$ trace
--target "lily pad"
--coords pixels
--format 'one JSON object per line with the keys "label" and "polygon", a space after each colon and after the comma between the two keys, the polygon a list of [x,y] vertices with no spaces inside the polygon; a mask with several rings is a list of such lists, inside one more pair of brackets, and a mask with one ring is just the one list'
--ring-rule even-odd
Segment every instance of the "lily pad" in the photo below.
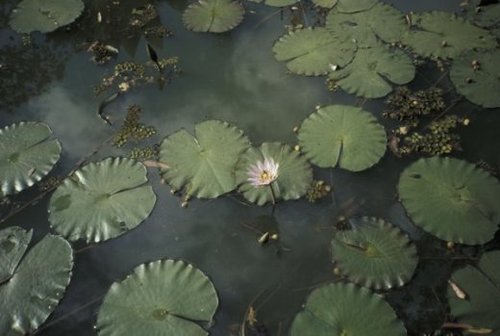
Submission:
{"label": "lily pad", "polygon": [[392,49],[380,44],[370,48],[358,49],[354,58],[346,67],[330,72],[329,77],[346,92],[367,98],[377,98],[384,97],[393,90],[391,83],[402,85],[412,81],[415,75],[415,67],[410,57],[400,50],[396,49]]}
{"label": "lily pad", "polygon": [[377,4],[379,2],[376,0],[339,0],[335,8],[340,12],[343,13],[353,13],[368,10]]}
{"label": "lily pad", "polygon": [[84,3],[80,0],[24,0],[19,3],[17,8],[11,13],[10,26],[19,33],[30,33],[34,31],[38,31],[45,33],[53,31],[60,27],[70,24],[78,18],[84,9]]}
{"label": "lily pad", "polygon": [[284,7],[292,5],[299,1],[300,0],[250,0],[248,1],[259,3],[263,3],[266,5],[273,7]]}
{"label": "lily pad", "polygon": [[406,331],[401,321],[399,321],[393,309],[378,295],[367,289],[350,284],[337,283],[323,286],[313,291],[308,298],[303,311],[297,314],[291,326],[290,336],[302,336],[306,335],[323,336],[364,335],[379,336],[401,336],[406,335]]}
{"label": "lily pad", "polygon": [[279,61],[286,61],[289,71],[296,74],[305,75],[322,75],[328,73],[333,68],[347,65],[353,59],[356,46],[349,42],[344,42],[332,35],[324,28],[306,28],[299,30],[293,31],[282,37],[275,43],[273,50],[275,58]]}
{"label": "lily pad", "polygon": [[500,49],[488,52],[483,52],[471,51],[454,60],[450,72],[450,77],[457,91],[475,104],[488,108],[500,107],[500,95],[498,94],[500,87]]}
{"label": "lily pad", "polygon": [[68,242],[61,237],[48,234],[28,252],[8,281],[0,283],[0,330],[0,335],[24,335],[33,332],[43,323],[56,307],[70,281],[73,262],[72,249]]}
{"label": "lily pad", "polygon": [[248,172],[251,166],[263,161],[267,158],[272,160],[279,165],[276,179],[271,185],[275,194],[276,200],[292,200],[297,199],[305,195],[312,182],[312,170],[307,160],[296,151],[289,146],[278,143],[263,143],[259,148],[252,147],[242,154],[236,166],[236,179],[239,186],[238,191],[242,193],[246,199],[259,205],[263,205],[268,202],[272,202],[272,194],[269,185],[259,186],[255,186],[248,181],[249,176]]}
{"label": "lily pad", "polygon": [[201,198],[214,198],[231,191],[238,187],[234,177],[234,168],[240,154],[250,146],[250,142],[241,130],[224,122],[212,120],[199,123],[195,127],[195,137],[191,136],[185,129],[181,130],[165,138],[161,144],[159,157],[161,162],[166,163],[170,168],[162,170],[162,177],[176,190],[185,189],[186,194]]}
{"label": "lily pad", "polygon": [[49,205],[49,219],[51,226],[59,233],[72,241],[84,238],[87,242],[98,242],[116,237],[134,228],[147,218],[154,206],[156,198],[151,186],[147,185],[146,169],[144,165],[133,160],[124,158],[109,158],[95,163],[91,163],[78,170],[71,176],[65,179],[52,195]]}
{"label": "lily pad", "polygon": [[389,289],[396,286],[401,286],[410,280],[416,268],[418,260],[416,248],[402,231],[394,226],[380,219],[364,217],[356,220],[357,224],[354,229],[336,233],[331,243],[332,258],[336,265],[350,280],[366,287],[377,289]]}
{"label": "lily pad", "polygon": [[466,51],[476,49],[491,49],[495,48],[497,44],[494,37],[487,31],[451,13],[434,11],[430,12],[412,15],[412,21],[414,29],[403,35],[403,43],[411,47],[415,53],[425,57],[454,58]]}
{"label": "lily pad", "polygon": [[204,32],[221,33],[231,30],[240,24],[243,19],[245,10],[239,2],[228,0],[201,0],[188,6],[183,15],[183,22],[187,29],[197,32]]}
{"label": "lily pad", "polygon": [[485,243],[492,239],[500,223],[500,182],[485,171],[465,161],[452,158],[445,158],[434,157],[426,159],[421,159],[406,168],[401,175],[398,186],[400,199],[414,223],[426,231],[443,240],[472,245]]}
{"label": "lily pad", "polygon": [[400,41],[403,33],[407,28],[404,16],[400,11],[389,5],[382,3],[377,3],[368,10],[354,13],[341,13],[338,8],[330,11],[327,17],[325,26],[327,30],[341,39],[345,39],[357,44],[360,47],[369,47],[378,45],[380,40],[390,43]]}
{"label": "lily pad", "polygon": [[28,232],[19,227],[10,227],[0,231],[0,284],[10,278],[13,274],[21,259],[25,253],[32,236],[32,230]]}
{"label": "lily pad", "polygon": [[337,4],[338,0],[313,0],[312,2],[317,6],[325,8],[331,8],[335,6]]}
{"label": "lily pad", "polygon": [[166,260],[160,260],[138,266],[125,280],[113,284],[106,295],[98,314],[96,327],[100,336],[154,335],[159,336],[202,336],[209,334],[200,324],[210,325],[218,305],[218,299],[214,286],[205,274],[191,265],[182,261]]}
{"label": "lily pad", "polygon": [[20,122],[0,129],[0,185],[1,183],[0,197],[24,190],[40,180],[48,174],[60,157],[61,149],[61,145],[57,140],[52,138],[52,132],[46,124],[38,122]]}
{"label": "lily pad", "polygon": [[374,116],[358,107],[339,105],[330,105],[321,108],[305,119],[299,131],[298,137],[301,148],[307,158],[314,164],[322,168],[339,166],[341,168],[352,171],[362,171],[376,164],[384,154],[386,149],[386,135],[383,126],[379,124]]}
{"label": "lily pad", "polygon": [[454,272],[451,278],[452,283],[466,296],[461,299],[450,285],[448,295],[451,313],[460,323],[470,325],[473,329],[482,330],[484,334],[495,336],[500,336],[500,320],[497,318],[500,314],[500,284],[500,251],[493,251],[484,254],[476,267],[470,265]]}

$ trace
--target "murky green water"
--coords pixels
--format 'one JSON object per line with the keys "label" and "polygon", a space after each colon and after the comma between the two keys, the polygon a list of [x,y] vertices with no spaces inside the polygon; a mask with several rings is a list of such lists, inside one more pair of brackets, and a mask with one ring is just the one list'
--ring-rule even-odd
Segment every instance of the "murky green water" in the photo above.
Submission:
{"label": "murky green water", "polygon": [[[409,285],[388,294],[387,298],[404,322],[410,334],[417,335],[438,328],[443,320],[446,279],[456,263],[443,257],[447,252],[445,246],[413,226],[396,198],[396,185],[401,171],[413,159],[398,159],[388,152],[379,164],[359,174],[340,170],[316,169],[315,176],[331,184],[335,193],[315,205],[303,200],[279,204],[272,219],[270,207],[247,206],[231,196],[208,201],[192,200],[186,210],[180,207],[181,200],[160,183],[158,173],[152,169],[148,174],[158,198],[153,214],[137,228],[118,238],[96,245],[75,244],[76,255],[72,280],[65,296],[53,314],[37,335],[92,335],[97,311],[103,296],[114,281],[121,280],[138,264],[163,258],[180,258],[192,263],[209,275],[218,291],[220,304],[211,333],[215,335],[227,335],[241,320],[250,301],[264,290],[272,289],[273,293],[258,312],[259,321],[267,326],[271,335],[285,335],[291,321],[312,289],[318,285],[335,279],[329,253],[332,226],[338,214],[379,216],[402,226],[417,243],[421,260],[415,278]],[[232,32],[219,35],[199,34],[186,31],[181,22],[182,11],[187,4],[182,1],[156,1],[162,22],[173,31],[174,37],[165,39],[159,53],[162,57],[179,56],[182,70],[163,91],[154,85],[141,87],[126,93],[105,109],[117,123],[125,114],[127,105],[138,104],[143,108],[142,122],[156,126],[158,133],[155,142],[183,127],[192,132],[194,124],[207,119],[222,119],[237,125],[256,143],[274,141],[295,144],[296,136],[291,130],[318,106],[335,103],[360,104],[358,100],[341,92],[331,93],[326,90],[323,78],[308,78],[287,74],[284,65],[273,58],[271,46],[285,32],[284,25],[290,17],[290,12],[249,3],[244,23]],[[111,72],[114,63],[99,67],[89,60],[90,54],[77,49],[79,43],[92,40],[93,30],[79,31],[75,28],[43,36],[35,35],[33,45],[46,51],[32,54],[29,62],[19,60],[25,53],[18,50],[1,59],[11,69],[22,63],[24,75],[11,82],[20,90],[28,90],[24,100],[4,96],[0,116],[1,126],[22,120],[39,120],[48,123],[63,146],[63,155],[53,174],[62,175],[116,131],[96,116],[96,109],[104,97],[96,97],[93,88],[104,75]],[[500,116],[497,110],[482,111],[470,103],[461,103],[455,108],[471,116],[471,126],[462,132],[464,152],[458,155],[474,162],[482,159],[494,164],[500,164],[499,136]],[[49,231],[46,198],[9,219],[2,227],[16,225],[33,229],[36,241]],[[404,11],[420,11],[434,9],[453,11],[458,9],[459,0],[428,1],[385,1]],[[258,234],[247,227],[274,220],[278,225],[281,245],[261,246],[257,241]],[[20,37],[5,27],[0,33],[1,53],[9,46],[20,46]],[[143,63],[148,59],[143,38],[134,55],[121,50],[118,61],[132,59]],[[414,87],[425,87],[440,75],[430,71],[418,74]],[[382,120],[383,99],[365,102],[364,107]],[[6,18],[14,1],[5,1],[0,5],[2,26],[7,27]],[[93,159],[125,153],[106,146]],[[40,88],[30,92],[27,82],[40,83]]]}

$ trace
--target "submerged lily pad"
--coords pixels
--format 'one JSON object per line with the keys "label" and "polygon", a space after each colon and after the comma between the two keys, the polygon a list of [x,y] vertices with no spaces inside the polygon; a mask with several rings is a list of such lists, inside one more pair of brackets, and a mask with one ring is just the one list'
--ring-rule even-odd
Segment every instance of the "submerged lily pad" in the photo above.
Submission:
{"label": "submerged lily pad", "polygon": [[323,106],[304,120],[298,135],[300,145],[307,158],[314,164],[322,168],[339,166],[341,168],[352,171],[362,171],[376,164],[384,154],[386,149],[386,135],[383,126],[379,124],[374,116],[358,107],[339,105]]}
{"label": "submerged lily pad", "polygon": [[354,58],[346,67],[330,72],[330,79],[335,80],[337,85],[347,92],[366,98],[378,98],[383,97],[393,90],[391,83],[402,85],[412,81],[415,75],[415,67],[410,57],[400,50],[396,49],[391,50],[390,48],[380,45],[369,48],[358,49]]}
{"label": "submerged lily pad", "polygon": [[[61,237],[48,234],[28,252],[8,281],[0,283],[0,335],[19,335],[30,334],[42,324],[57,306],[70,280],[73,263],[72,249],[68,242]],[[31,236],[30,232],[25,234]]]}
{"label": "submerged lily pad", "polygon": [[377,4],[379,2],[376,0],[339,0],[335,8],[340,12],[343,13],[353,13],[367,10],[371,8]]}
{"label": "submerged lily pad", "polygon": [[269,185],[259,186],[252,185],[248,180],[249,176],[248,172],[251,166],[256,165],[259,161],[262,162],[266,159],[271,159],[279,165],[277,174],[277,178],[272,184],[276,200],[290,200],[297,199],[305,195],[312,182],[312,170],[307,160],[296,151],[289,146],[278,143],[263,143],[259,148],[252,147],[242,154],[236,166],[236,179],[239,186],[238,191],[242,193],[246,199],[259,205],[263,205],[268,202],[272,202],[272,194]]}
{"label": "submerged lily pad", "polygon": [[475,104],[488,108],[500,107],[500,95],[498,94],[500,86],[500,49],[489,52],[483,52],[471,51],[454,60],[450,72],[450,77],[457,91]]}
{"label": "submerged lily pad", "polygon": [[415,29],[405,34],[402,42],[411,47],[415,53],[425,57],[453,58],[458,56],[465,51],[476,49],[491,49],[495,48],[497,44],[494,37],[487,31],[451,13],[434,11],[430,12],[412,15],[412,22]]}
{"label": "submerged lily pad", "polygon": [[394,226],[380,219],[364,217],[356,220],[357,224],[354,229],[336,233],[331,243],[332,258],[337,266],[349,279],[361,285],[377,289],[389,289],[395,286],[402,286],[412,277],[418,262],[416,249],[407,236]]}
{"label": "submerged lily pad", "polygon": [[210,325],[218,305],[217,294],[213,285],[206,275],[191,265],[182,261],[166,260],[160,260],[138,266],[131,275],[121,282],[115,282],[106,295],[98,314],[96,327],[100,336],[154,335],[159,336],[176,336],[180,335],[193,336],[203,336],[209,333],[200,324]]}
{"label": "submerged lily pad", "polygon": [[38,122],[20,122],[0,129],[0,185],[1,183],[0,197],[24,190],[40,180],[48,174],[60,157],[61,150],[61,146],[57,140],[52,138],[52,132],[46,124]]}
{"label": "submerged lily pad", "polygon": [[398,186],[400,199],[414,223],[430,233],[441,239],[469,245],[485,243],[493,238],[500,222],[500,182],[485,171],[472,164],[453,158],[445,158],[434,157],[426,159],[421,159],[406,168],[401,175]]}
{"label": "submerged lily pad", "polygon": [[59,233],[72,241],[84,238],[87,242],[98,242],[116,237],[136,227],[150,214],[154,206],[156,198],[151,186],[147,185],[146,169],[144,165],[133,160],[124,158],[109,158],[95,163],[91,163],[78,170],[71,176],[65,179],[62,185],[58,187],[52,196],[49,205],[49,219],[51,226]]}
{"label": "submerged lily pad", "polygon": [[350,284],[337,283],[323,286],[313,291],[308,298],[303,311],[297,314],[292,324],[290,335],[295,336],[313,335],[320,336],[370,335],[375,336],[402,336],[407,334],[402,322],[398,320],[393,308],[378,295],[367,289]]}
{"label": "submerged lily pad", "polygon": [[476,267],[470,265],[453,273],[450,281],[466,296],[460,298],[457,292],[450,286],[448,290],[448,295],[451,313],[460,323],[466,324],[477,330],[483,330],[485,334],[493,336],[500,336],[500,321],[498,318],[500,315],[500,267],[500,251],[492,251],[484,254]]}
{"label": "submerged lily pad", "polygon": [[205,32],[220,33],[228,31],[240,24],[243,19],[244,13],[244,9],[239,2],[228,0],[199,0],[199,1],[187,7],[183,15],[183,22],[187,29],[197,32]]}
{"label": "submerged lily pad", "polygon": [[293,31],[279,39],[273,47],[274,56],[279,61],[286,61],[288,69],[293,73],[303,75],[320,75],[325,74],[333,68],[346,65],[352,60],[355,50],[355,45],[349,42],[344,42],[332,35],[324,28],[306,28],[299,30]]}
{"label": "submerged lily pad", "polygon": [[191,136],[185,129],[181,130],[165,138],[161,144],[159,157],[161,162],[166,163],[170,168],[162,170],[162,177],[176,190],[185,189],[186,194],[201,198],[214,198],[231,191],[237,187],[233,171],[240,154],[250,146],[250,142],[241,130],[224,122],[212,120],[199,123],[195,127],[195,137]]}
{"label": "submerged lily pad", "polygon": [[25,253],[32,236],[32,230],[28,232],[19,227],[10,227],[0,231],[0,284],[2,283],[12,276],[21,259]]}
{"label": "submerged lily pad", "polygon": [[84,3],[80,0],[24,0],[19,3],[17,8],[13,10],[10,20],[10,26],[16,31],[20,33],[29,33],[34,31],[38,31],[45,33],[53,31],[60,27],[70,24],[78,18],[84,9]]}

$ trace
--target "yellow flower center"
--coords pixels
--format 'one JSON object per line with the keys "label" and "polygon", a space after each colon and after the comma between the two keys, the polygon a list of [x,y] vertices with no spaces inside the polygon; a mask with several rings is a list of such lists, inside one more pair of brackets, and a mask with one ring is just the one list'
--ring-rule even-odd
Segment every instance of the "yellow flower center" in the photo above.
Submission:
{"label": "yellow flower center", "polygon": [[269,171],[268,173],[266,170],[263,170],[260,175],[260,179],[264,181],[267,181],[270,177]]}

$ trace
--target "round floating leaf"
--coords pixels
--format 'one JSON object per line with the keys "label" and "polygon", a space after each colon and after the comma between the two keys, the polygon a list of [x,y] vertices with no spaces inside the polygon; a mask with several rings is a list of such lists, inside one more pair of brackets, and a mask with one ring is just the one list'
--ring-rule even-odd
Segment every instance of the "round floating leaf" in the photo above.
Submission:
{"label": "round floating leaf", "polygon": [[187,194],[201,198],[215,198],[230,191],[234,190],[237,186],[234,176],[234,167],[240,154],[250,146],[249,141],[242,131],[224,122],[212,120],[199,123],[195,127],[195,137],[191,136],[185,129],[181,130],[165,138],[161,144],[159,157],[161,161],[169,165],[170,168],[162,170],[162,177],[176,190],[180,190],[184,188]]}
{"label": "round floating leaf", "polygon": [[298,1],[299,0],[250,0],[248,1],[259,3],[263,3],[266,5],[274,7],[283,7],[292,5]]}
{"label": "round floating leaf", "polygon": [[72,241],[84,238],[87,242],[100,242],[120,235],[134,228],[149,216],[154,206],[156,198],[151,186],[147,185],[146,169],[144,165],[133,160],[124,158],[109,158],[102,161],[86,165],[64,180],[63,184],[57,188],[51,198],[49,206],[49,219],[53,228],[59,233]]}
{"label": "round floating leaf", "polygon": [[312,180],[312,170],[307,160],[296,151],[289,146],[278,143],[263,143],[260,147],[248,149],[241,157],[236,166],[236,175],[237,183],[240,185],[238,191],[242,193],[246,199],[259,205],[263,205],[268,202],[272,202],[272,194],[269,185],[261,186],[254,186],[248,180],[249,176],[248,172],[251,166],[268,159],[272,159],[275,163],[279,164],[278,177],[272,184],[276,200],[290,200],[297,199],[305,195],[311,184]]}
{"label": "round floating leaf", "polygon": [[473,165],[459,159],[434,157],[426,159],[421,159],[406,168],[401,175],[398,187],[400,199],[414,223],[430,233],[441,239],[471,245],[485,243],[493,238],[500,222],[500,185],[498,181],[483,170]]}
{"label": "round floating leaf", "polygon": [[[484,333],[493,336],[500,336],[500,321],[497,316],[500,316],[500,267],[500,251],[484,253],[477,267],[468,266],[453,273],[450,286],[448,291],[448,295],[451,313],[461,323],[469,325],[478,330],[481,329],[485,331]],[[461,298],[456,291],[457,288],[466,296]],[[455,290],[451,287],[455,285]]]}
{"label": "round floating leaf", "polygon": [[498,27],[500,24],[500,4],[492,4],[487,6],[481,7],[481,10],[476,14],[474,18],[474,22],[480,27],[489,28]]}
{"label": "round floating leaf", "polygon": [[496,47],[496,40],[487,31],[472,24],[464,19],[447,12],[439,12],[436,11],[412,15],[412,22],[416,29],[410,31],[403,36],[403,42],[411,47],[418,54],[425,57],[453,58],[458,56],[465,51],[475,49],[491,49]]}
{"label": "round floating leaf", "polygon": [[415,67],[410,57],[400,50],[396,49],[392,50],[382,45],[379,45],[375,47],[363,49],[358,49],[352,62],[345,67],[330,73],[329,77],[335,81],[344,91],[366,98],[378,98],[383,97],[393,90],[390,83],[401,85],[412,81],[415,75]]}
{"label": "round floating leaf", "polygon": [[490,108],[500,107],[500,95],[498,94],[500,86],[500,50],[496,50],[489,52],[483,52],[471,51],[454,60],[450,72],[450,77],[458,92],[463,95],[472,102],[483,107]]}
{"label": "round floating leaf", "polygon": [[218,306],[218,299],[214,286],[204,273],[183,261],[161,260],[138,266],[131,275],[121,282],[115,282],[106,295],[98,315],[96,327],[100,336],[154,335],[159,336],[203,336],[209,333],[198,324],[204,322],[209,325]]}
{"label": "round floating leaf", "polygon": [[361,288],[351,284],[336,283],[323,286],[313,291],[307,300],[304,310],[296,315],[291,327],[290,336],[302,336],[306,335],[325,336],[364,335],[377,336],[400,336],[407,335],[404,326],[398,319],[393,309],[378,295],[365,288]]}
{"label": "round floating leaf", "polygon": [[400,41],[403,31],[407,30],[407,26],[403,14],[399,11],[391,6],[383,3],[377,3],[368,10],[349,14],[340,12],[338,8],[330,11],[326,19],[326,23],[325,27],[334,35],[342,39],[347,39],[355,43],[361,47],[377,46],[380,40],[387,42],[396,42]]}
{"label": "round floating leaf", "polygon": [[14,271],[22,258],[27,248],[32,236],[32,230],[28,232],[19,227],[10,227],[0,231],[0,284],[2,283],[12,276]]}
{"label": "round floating leaf", "polygon": [[22,335],[30,333],[37,329],[53,311],[59,302],[70,280],[73,263],[72,249],[68,242],[60,237],[48,234],[29,251],[19,265],[14,274],[7,282],[0,282],[0,335]]}
{"label": "round floating leaf", "polygon": [[229,0],[201,0],[188,6],[183,15],[183,22],[187,29],[197,32],[204,32],[221,33],[231,30],[242,22],[244,14],[244,9],[240,3]]}
{"label": "round floating leaf", "polygon": [[84,3],[80,0],[24,0],[19,3],[17,8],[13,10],[10,20],[10,26],[16,31],[20,33],[29,33],[34,31],[38,31],[45,33],[53,31],[60,27],[64,26],[71,23],[80,16],[84,8]]}
{"label": "round floating leaf", "polygon": [[312,2],[317,6],[325,8],[331,8],[335,6],[337,4],[338,0],[313,0]]}
{"label": "round floating leaf", "polygon": [[353,13],[367,10],[371,8],[377,4],[379,2],[376,0],[339,0],[335,8],[340,12],[343,13]]}
{"label": "round floating leaf", "polygon": [[364,286],[376,289],[389,289],[395,286],[403,286],[412,276],[418,263],[416,248],[400,230],[392,225],[380,219],[366,217],[359,220],[354,230],[340,231],[334,236],[331,245],[332,258],[341,271],[351,280]]}
{"label": "round floating leaf", "polygon": [[51,138],[52,132],[46,124],[37,122],[20,122],[0,129],[0,181],[1,187],[0,196],[18,192],[31,186],[48,174],[60,157],[61,149],[59,142],[55,139]]}
{"label": "round floating leaf", "polygon": [[300,145],[307,158],[314,164],[322,168],[339,166],[344,169],[352,171],[362,171],[376,164],[384,154],[386,149],[386,135],[383,126],[379,124],[373,115],[357,107],[340,105],[329,105],[321,108],[304,120],[298,135]]}
{"label": "round floating leaf", "polygon": [[324,28],[306,28],[299,30],[293,31],[279,39],[273,47],[274,56],[279,61],[286,61],[288,69],[293,73],[304,75],[320,75],[325,74],[333,68],[346,65],[352,60],[355,50],[355,45],[349,42],[343,42],[331,34]]}

